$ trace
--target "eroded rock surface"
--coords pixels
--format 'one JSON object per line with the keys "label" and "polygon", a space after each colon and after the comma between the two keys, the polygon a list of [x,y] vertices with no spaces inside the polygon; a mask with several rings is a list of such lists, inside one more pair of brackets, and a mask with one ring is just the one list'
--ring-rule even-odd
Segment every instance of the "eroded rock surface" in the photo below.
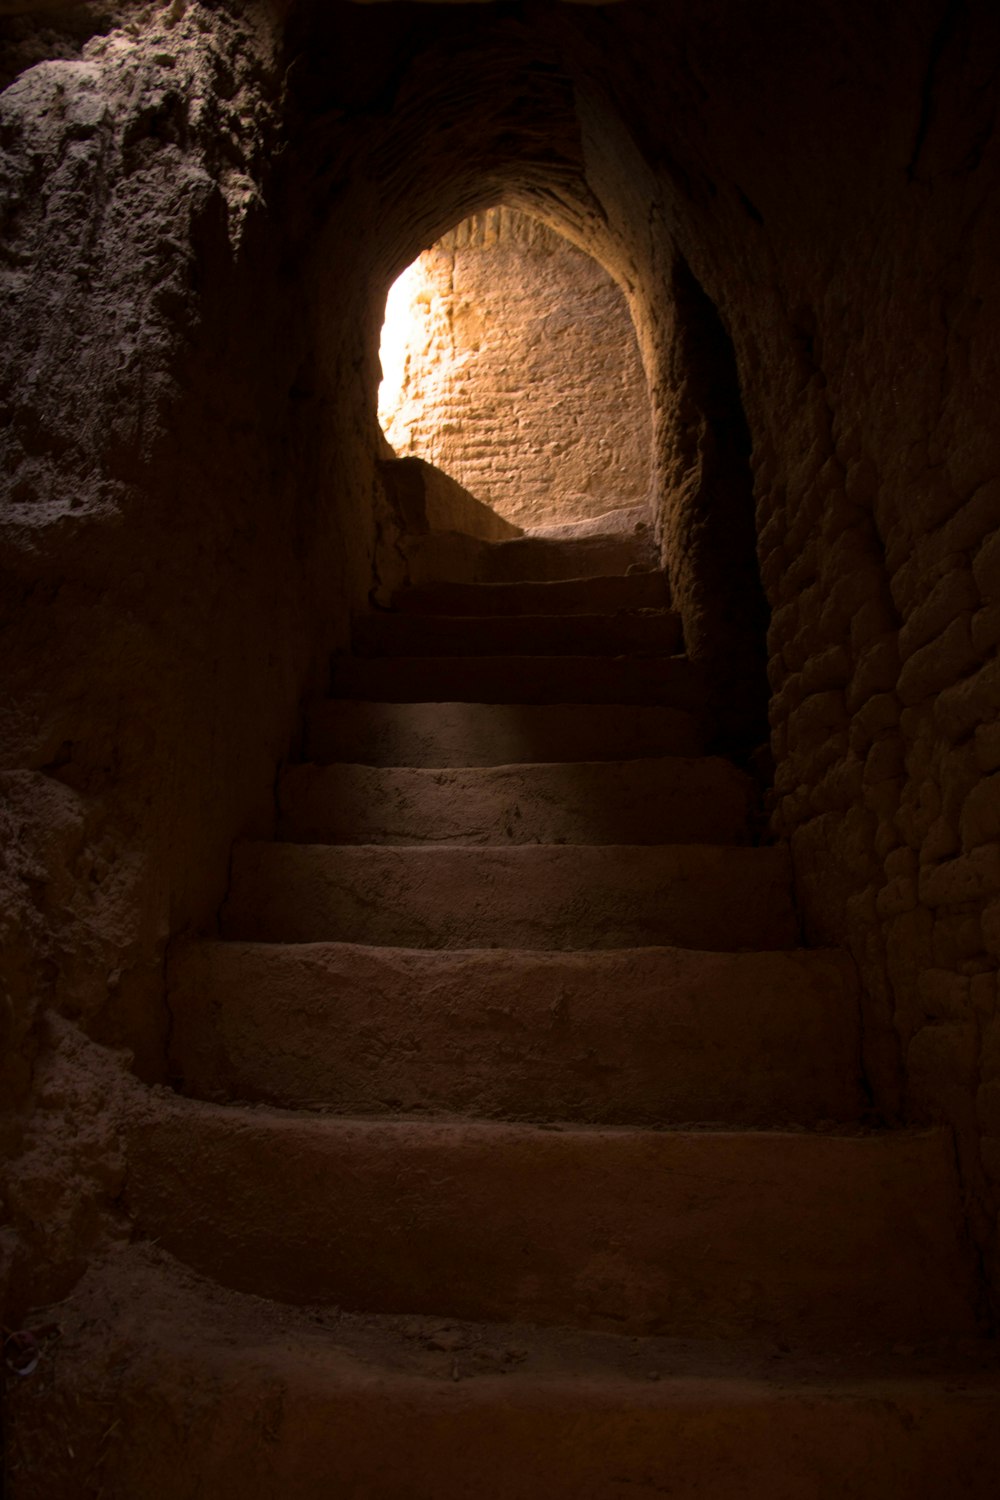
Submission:
{"label": "eroded rock surface", "polygon": [[5,1182],[0,1281],[15,1312],[67,1282],[111,1224],[116,1144],[95,1124],[81,1165],[66,1121],[98,1117],[107,1085],[94,1047],[129,1048],[146,1079],[164,1076],[163,958],[169,936],[214,928],[234,836],[271,833],[275,768],[298,736],[301,700],[325,686],[327,661],[371,589],[385,447],[375,423],[378,322],[389,282],[425,245],[498,198],[541,217],[612,269],[627,295],[651,389],[658,525],[687,647],[713,698],[716,739],[746,755],[770,725],[773,835],[790,846],[807,937],[845,946],[860,965],[866,1083],[882,1117],[945,1122],[955,1131],[971,1233],[995,1284],[1000,1193],[1000,858],[994,782],[1000,767],[1000,454],[994,413],[1000,328],[996,263],[995,6],[878,8],[853,0],[760,10],[723,0],[669,6],[629,0],[604,6],[125,5],[27,29],[25,4],[4,53],[0,377],[6,487],[2,524],[4,701],[3,1100],[14,1112],[10,1154],[24,1143],[36,1188]]}

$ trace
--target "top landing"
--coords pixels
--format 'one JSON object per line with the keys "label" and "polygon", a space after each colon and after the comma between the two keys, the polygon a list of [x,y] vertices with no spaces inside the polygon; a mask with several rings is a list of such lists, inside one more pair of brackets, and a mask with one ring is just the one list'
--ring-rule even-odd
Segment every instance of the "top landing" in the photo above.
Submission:
{"label": "top landing", "polygon": [[561,582],[574,579],[616,577],[657,571],[659,560],[648,510],[644,507],[613,512],[595,520],[546,526],[529,530],[520,538],[491,542],[455,532],[437,532],[414,538],[406,547],[411,584],[438,582],[471,583]]}

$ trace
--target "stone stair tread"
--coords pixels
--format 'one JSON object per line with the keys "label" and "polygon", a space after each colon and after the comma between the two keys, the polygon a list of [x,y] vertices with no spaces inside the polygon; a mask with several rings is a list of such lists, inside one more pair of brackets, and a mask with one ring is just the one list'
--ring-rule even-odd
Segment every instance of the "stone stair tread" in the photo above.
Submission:
{"label": "stone stair tread", "polygon": [[595,537],[610,539],[618,537],[632,537],[646,546],[653,546],[653,516],[649,503],[616,505],[602,514],[583,519],[569,520],[551,519],[527,526],[522,530],[525,537],[573,542]]}
{"label": "stone stair tread", "polygon": [[670,609],[637,609],[598,614],[467,616],[374,612],[354,617],[351,642],[355,654],[362,657],[507,656],[529,655],[536,656],[668,656],[681,649],[681,618]]}
{"label": "stone stair tread", "polygon": [[506,541],[488,542],[457,533],[432,533],[406,542],[409,577],[416,584],[439,581],[498,582],[555,582],[660,570],[660,562],[649,529],[638,532],[613,532],[559,539],[526,536]]}
{"label": "stone stair tread", "polygon": [[389,946],[542,948],[629,947],[663,944],[716,949],[795,947],[798,928],[791,901],[789,859],[786,849],[707,845],[378,845],[320,845],[246,841],[234,847],[230,893],[223,913],[222,932],[225,937],[277,941],[343,940]]}
{"label": "stone stair tread", "polygon": [[669,581],[663,571],[534,583],[471,583],[439,582],[400,588],[392,598],[392,608],[404,614],[512,616],[565,614],[570,615],[592,615],[625,609],[670,607]]}
{"label": "stone stair tread", "polygon": [[685,655],[646,656],[530,655],[471,657],[447,656],[365,658],[345,655],[335,658],[332,671],[332,696],[383,702],[453,702],[519,704],[638,703],[698,711],[705,707],[706,689],[702,674]]}
{"label": "stone stair tread", "polygon": [[655,844],[660,843],[746,843],[754,789],[751,780],[723,758],[673,758],[441,769],[302,764],[287,769],[278,782],[279,838],[295,842],[408,844],[419,842],[468,844],[549,843]]}
{"label": "stone stair tread", "polygon": [[802,1346],[975,1334],[975,1270],[966,1244],[949,1131],[940,1129],[864,1133],[646,1129],[581,1125],[555,1127],[470,1119],[346,1118],[193,1101],[162,1092],[136,1100],[120,1119],[128,1171],[123,1200],[139,1231],[198,1271],[236,1289],[298,1303],[325,1301],[355,1311],[416,1313],[692,1337],[780,1336],[789,1329]]}
{"label": "stone stair tread", "polygon": [[169,971],[172,1071],[186,1092],[208,1099],[235,1099],[348,1113],[440,1111],[538,1120],[565,1119],[638,1125],[703,1120],[753,1126],[858,1119],[862,1110],[857,978],[848,956],[832,949],[728,954],[673,948],[571,952],[395,949],[346,944],[265,944],[201,941],[175,948]]}
{"label": "stone stair tread", "polygon": [[521,763],[548,763],[699,754],[702,734],[696,716],[675,708],[630,704],[488,704],[472,702],[386,702],[325,699],[313,704],[308,723],[305,752],[311,760],[396,766],[459,767]]}
{"label": "stone stair tread", "polygon": [[[794,1500],[822,1475],[853,1495],[922,1494],[996,1492],[1000,1362],[982,1354],[979,1289],[946,1128],[868,1129],[864,1120],[857,977],[845,954],[799,950],[788,849],[750,846],[753,783],[725,760],[697,758],[704,680],[683,655],[663,576],[633,571],[652,557],[650,533],[476,544],[440,539],[459,569],[450,585],[433,584],[433,546],[411,550],[411,583],[395,610],[356,618],[352,654],[334,660],[332,700],[312,715],[309,762],[282,772],[277,842],[237,844],[221,930],[226,939],[176,947],[169,964],[170,1070],[178,1090],[134,1088],[115,1105],[126,1169],[120,1203],[141,1241],[120,1254],[115,1278],[94,1267],[69,1302],[72,1416],[52,1419],[124,1493],[201,1494],[216,1464],[219,1488],[250,1495],[354,1493],[440,1500],[664,1494]],[[103,1416],[109,1370],[129,1420],[113,1474]],[[187,1478],[169,1460],[183,1429]],[[87,1384],[105,1339],[104,1384]]]}
{"label": "stone stair tread", "polygon": [[[108,1493],[174,1500],[201,1494],[238,1494],[245,1500],[325,1500],[332,1494],[404,1496],[414,1500],[640,1500],[669,1492],[701,1500],[792,1500],[814,1491],[818,1472],[827,1490],[869,1500],[905,1493],[909,1500],[938,1500],[947,1493],[992,1500],[1000,1473],[995,1436],[1000,1410],[1000,1374],[995,1346],[978,1341],[835,1354],[802,1354],[777,1343],[627,1337],[423,1317],[350,1315],[331,1308],[298,1309],[214,1287],[150,1245],[138,1244],[91,1269],[53,1313],[63,1331],[40,1376],[10,1388],[14,1465],[27,1441],[47,1458],[18,1487],[24,1500],[73,1491],[81,1473],[100,1473]],[[109,1430],[109,1410],[130,1415]]]}

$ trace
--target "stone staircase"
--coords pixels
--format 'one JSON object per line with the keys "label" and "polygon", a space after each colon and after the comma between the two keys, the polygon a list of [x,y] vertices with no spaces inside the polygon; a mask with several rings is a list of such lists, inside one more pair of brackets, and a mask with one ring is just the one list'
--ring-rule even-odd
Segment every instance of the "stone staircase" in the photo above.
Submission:
{"label": "stone staircase", "polygon": [[[701,754],[699,677],[684,657],[662,577],[620,538],[479,544],[478,582],[421,582],[357,625],[354,654],[335,663],[334,696],[311,715],[305,760],[280,778],[278,840],[237,846],[220,938],[178,948],[171,964],[172,1060],[179,1088],[138,1095],[123,1121],[136,1243],[89,1273],[63,1308],[56,1382],[36,1432],[57,1431],[40,1495],[355,1497],[359,1500],[590,1500],[994,1496],[1000,1475],[1000,1375],[977,1318],[977,1272],[966,1244],[950,1139],[944,1130],[879,1130],[866,1125],[855,974],[841,953],[800,949],[786,851],[753,845],[754,787],[729,762]],[[93,1490],[62,1484],[60,1466],[97,1476]]]}

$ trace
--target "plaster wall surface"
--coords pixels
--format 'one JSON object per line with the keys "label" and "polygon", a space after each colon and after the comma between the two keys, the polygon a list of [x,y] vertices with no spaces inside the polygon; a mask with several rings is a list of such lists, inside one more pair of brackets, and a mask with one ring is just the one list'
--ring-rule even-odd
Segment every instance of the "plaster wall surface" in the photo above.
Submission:
{"label": "plaster wall surface", "polygon": [[633,326],[623,294],[598,263],[540,222],[512,209],[498,208],[463,221],[417,259],[391,291],[383,340],[384,379],[378,404],[384,432],[398,454],[423,457],[445,471],[503,516],[521,526],[590,519],[616,509],[649,503],[651,443],[649,399]]}

